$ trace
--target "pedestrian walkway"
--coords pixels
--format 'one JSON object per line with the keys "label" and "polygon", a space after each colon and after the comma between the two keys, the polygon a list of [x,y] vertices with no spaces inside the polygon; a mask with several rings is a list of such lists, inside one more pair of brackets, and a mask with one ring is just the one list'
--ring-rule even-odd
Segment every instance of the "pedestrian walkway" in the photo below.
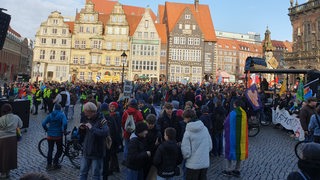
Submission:
{"label": "pedestrian walkway", "polygon": [[[241,170],[241,179],[249,180],[266,179],[286,179],[287,175],[294,170],[297,170],[297,159],[294,154],[294,146],[297,141],[289,137],[286,132],[270,127],[262,127],[261,132],[255,137],[249,139],[249,158],[243,162]],[[73,180],[78,179],[79,171],[73,167],[66,157],[62,163],[62,169],[47,172],[45,169],[46,165],[46,159],[39,154],[37,147],[39,140],[46,136],[44,131],[41,126],[41,121],[45,118],[47,114],[40,110],[38,116],[30,115],[30,125],[26,132],[23,131],[23,136],[22,141],[18,142],[18,169],[12,170],[10,179],[17,179],[23,174],[31,172],[41,172],[46,173],[53,179],[60,180],[69,179]],[[223,157],[215,157],[211,159],[211,165],[208,171],[208,179],[238,179],[236,178],[224,177],[221,173],[225,166]],[[69,121],[68,126],[68,130],[72,130],[74,126],[79,124],[80,112],[80,105],[76,104],[74,119]],[[121,166],[121,173],[116,173],[109,178],[112,180],[120,180],[125,179],[125,170],[123,166]],[[119,162],[122,162],[122,154],[119,154]]]}

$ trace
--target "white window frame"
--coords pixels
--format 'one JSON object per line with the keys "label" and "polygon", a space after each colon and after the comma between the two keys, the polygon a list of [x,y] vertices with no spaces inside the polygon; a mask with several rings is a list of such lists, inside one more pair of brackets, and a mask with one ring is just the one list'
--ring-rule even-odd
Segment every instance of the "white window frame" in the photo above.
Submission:
{"label": "white window frame", "polygon": [[60,51],[60,60],[62,61],[66,60],[66,51],[62,50],[64,51]]}

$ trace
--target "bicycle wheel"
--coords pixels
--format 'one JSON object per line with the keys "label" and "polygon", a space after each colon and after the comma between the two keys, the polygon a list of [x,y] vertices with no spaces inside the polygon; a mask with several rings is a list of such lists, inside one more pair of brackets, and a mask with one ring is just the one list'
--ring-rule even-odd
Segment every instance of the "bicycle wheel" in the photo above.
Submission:
{"label": "bicycle wheel", "polygon": [[48,145],[47,138],[44,138],[40,140],[38,144],[38,150],[41,155],[46,158],[47,158],[47,153]]}
{"label": "bicycle wheel", "polygon": [[[38,144],[38,150],[43,157],[46,158],[47,158],[48,147],[48,143],[47,138],[44,138],[40,140]],[[64,154],[64,150],[65,148],[63,143],[63,151],[62,156],[59,160],[59,162],[60,164],[63,160]],[[54,156],[56,154],[57,150],[55,147],[54,147],[52,155]]]}
{"label": "bicycle wheel", "polygon": [[80,165],[82,154],[82,148],[81,144],[77,143],[79,142],[72,141],[68,141],[66,147],[66,151],[65,153],[66,155],[69,159],[72,164],[75,168],[80,169]]}
{"label": "bicycle wheel", "polygon": [[311,142],[309,141],[302,141],[298,142],[295,146],[295,152],[296,156],[300,159],[302,159],[303,156],[302,151],[303,153],[303,148],[305,144]]}
{"label": "bicycle wheel", "polygon": [[248,136],[250,137],[254,137],[260,132],[260,128],[259,125],[249,124],[248,127]]}

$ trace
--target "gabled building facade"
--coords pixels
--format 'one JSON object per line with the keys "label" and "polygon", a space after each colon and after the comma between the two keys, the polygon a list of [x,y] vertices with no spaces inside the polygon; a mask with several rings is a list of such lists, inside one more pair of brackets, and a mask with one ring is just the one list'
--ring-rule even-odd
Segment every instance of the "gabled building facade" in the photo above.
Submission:
{"label": "gabled building facade", "polygon": [[[206,5],[200,5],[198,0],[195,0],[194,4],[187,4],[166,2],[164,6],[160,5],[159,7],[158,18],[159,22],[166,25],[168,42],[167,43],[168,52],[167,67],[167,75],[169,81],[180,81],[186,80],[192,82],[201,82],[205,74],[210,75],[214,74],[215,43],[216,41],[215,33],[211,17],[209,7]],[[201,19],[206,19],[206,21],[201,21]]]}
{"label": "gabled building facade", "polygon": [[[64,18],[59,11],[53,11],[48,17],[47,21],[41,23],[40,27],[36,34],[36,39],[34,47],[33,65],[32,80],[33,82],[37,79],[42,81],[65,81],[69,80],[69,64],[71,48],[71,33],[69,29],[69,25],[64,22]],[[38,62],[40,64],[39,69],[37,66]]]}
{"label": "gabled building facade", "polygon": [[99,13],[94,10],[94,4],[90,1],[86,3],[85,8],[80,11],[77,15],[74,24],[74,28],[72,38],[72,44],[70,65],[71,79],[72,81],[76,80],[85,81],[92,81],[99,73],[102,68],[101,64],[102,60],[102,53],[104,43],[103,30],[103,23],[99,19]]}
{"label": "gabled building facade", "polygon": [[[130,78],[134,80],[141,79],[148,79],[154,81],[158,81],[160,76],[160,58],[161,42],[161,38],[159,37],[157,29],[155,23],[154,25],[154,20],[150,13],[151,12],[150,8],[146,8],[143,16],[139,18],[139,16],[134,19],[139,20],[135,30],[131,29],[135,32],[131,35],[130,33],[131,41],[131,58],[132,56],[131,65],[131,75],[134,76]],[[130,23],[134,26],[134,22]]]}

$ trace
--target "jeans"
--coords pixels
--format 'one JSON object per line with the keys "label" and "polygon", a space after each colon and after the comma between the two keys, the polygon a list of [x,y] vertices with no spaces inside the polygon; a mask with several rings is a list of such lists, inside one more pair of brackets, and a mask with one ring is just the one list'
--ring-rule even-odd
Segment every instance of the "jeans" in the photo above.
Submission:
{"label": "jeans", "polygon": [[85,157],[82,157],[80,167],[80,180],[87,180],[88,178],[88,173],[91,166],[92,170],[92,180],[101,180],[102,176],[103,164],[103,158],[99,159],[89,159]]}
{"label": "jeans", "polygon": [[58,164],[59,162],[59,158],[61,157],[62,153],[62,138],[60,139],[52,140],[47,139],[48,143],[48,149],[47,160],[47,164],[50,165],[52,164],[52,157],[54,146],[55,143],[57,147],[57,151],[54,158],[53,163],[54,164]]}
{"label": "jeans", "polygon": [[214,134],[213,137],[213,152],[214,156],[218,156],[223,155],[223,134],[222,132],[220,133]]}
{"label": "jeans", "polygon": [[125,162],[127,160],[128,148],[129,139],[124,139],[124,146],[123,159]]}
{"label": "jeans", "polygon": [[143,170],[138,171],[127,168],[127,173],[126,180],[143,180],[144,178]]}
{"label": "jeans", "polygon": [[71,111],[67,114],[70,116],[66,118],[71,119],[73,119],[74,113],[74,105],[70,105],[69,107],[69,111]]}
{"label": "jeans", "polygon": [[187,168],[186,175],[186,180],[207,180],[207,168],[201,169],[191,169]]}
{"label": "jeans", "polygon": [[69,106],[65,106],[64,108],[64,112],[67,119],[68,119],[68,116]]}

